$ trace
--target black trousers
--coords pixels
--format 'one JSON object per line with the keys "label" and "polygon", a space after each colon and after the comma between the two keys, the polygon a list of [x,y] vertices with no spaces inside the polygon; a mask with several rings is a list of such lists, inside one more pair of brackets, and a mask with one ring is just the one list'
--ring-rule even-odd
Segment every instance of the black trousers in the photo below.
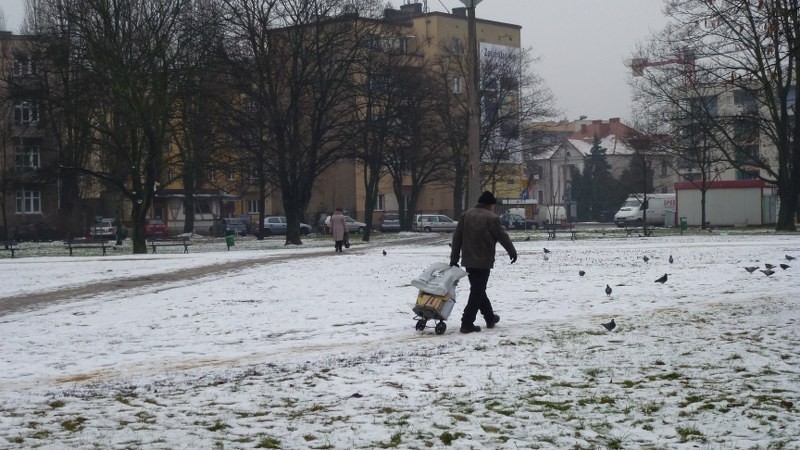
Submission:
{"label": "black trousers", "polygon": [[471,287],[468,302],[464,309],[462,319],[462,326],[469,326],[473,325],[479,311],[483,315],[484,319],[494,319],[494,313],[490,300],[486,294],[486,290],[490,273],[490,269],[486,269],[466,268]]}

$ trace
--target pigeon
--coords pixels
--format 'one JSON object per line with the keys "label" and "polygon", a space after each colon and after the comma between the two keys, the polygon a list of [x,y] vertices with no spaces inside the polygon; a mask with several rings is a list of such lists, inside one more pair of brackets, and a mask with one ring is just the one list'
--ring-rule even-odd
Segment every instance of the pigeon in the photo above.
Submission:
{"label": "pigeon", "polygon": [[790,266],[786,264],[781,264],[778,266],[782,268],[781,269],[785,270],[789,268],[790,268]]}
{"label": "pigeon", "polygon": [[643,256],[643,259],[646,264],[649,260],[648,256],[644,255],[646,256]]}
{"label": "pigeon", "polygon": [[771,264],[767,263],[764,264],[766,269],[770,270],[774,268],[775,266]]}
{"label": "pigeon", "polygon": [[656,283],[660,283],[662,284],[666,282],[668,277],[668,274],[665,273],[663,276],[655,280]]}
{"label": "pigeon", "polygon": [[531,237],[529,236],[528,235],[525,239],[525,241],[530,241]]}
{"label": "pigeon", "polygon": [[580,269],[579,274],[582,278],[585,274],[585,271],[581,270]]}
{"label": "pigeon", "polygon": [[759,268],[755,266],[747,266],[749,267],[744,267],[744,268],[748,273],[752,273]]}
{"label": "pigeon", "polygon": [[612,331],[616,326],[615,320],[612,318],[610,322],[600,324],[608,331]]}
{"label": "pigeon", "polygon": [[606,292],[607,296],[610,296],[612,292],[612,288],[607,284],[605,290],[605,294]]}
{"label": "pigeon", "polygon": [[671,265],[674,261],[673,257],[671,254],[669,257],[669,262]]}
{"label": "pigeon", "polygon": [[382,252],[383,256],[386,256],[387,254],[387,253],[384,249]]}
{"label": "pigeon", "polygon": [[793,260],[796,258],[793,256],[791,256],[787,254],[786,256],[785,254],[785,259],[789,261]]}
{"label": "pigeon", "polygon": [[550,253],[550,250],[546,248],[543,249],[544,253],[548,254],[546,253]]}
{"label": "pigeon", "polygon": [[775,273],[775,272],[769,269],[765,270],[761,270],[759,271],[763,273],[768,277]]}

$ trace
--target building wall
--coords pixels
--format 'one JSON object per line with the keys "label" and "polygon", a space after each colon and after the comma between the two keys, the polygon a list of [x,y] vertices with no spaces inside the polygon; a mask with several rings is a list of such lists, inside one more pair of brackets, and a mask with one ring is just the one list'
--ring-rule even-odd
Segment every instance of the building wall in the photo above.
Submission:
{"label": "building wall", "polygon": [[[711,184],[706,197],[706,221],[713,226],[755,226],[775,223],[775,215],[769,215],[770,210],[774,213],[775,209],[769,204],[777,198],[773,187],[760,180],[741,180],[739,181],[718,181]],[[702,221],[701,191],[689,182],[676,183],[677,217],[685,217],[689,226],[700,226]]]}

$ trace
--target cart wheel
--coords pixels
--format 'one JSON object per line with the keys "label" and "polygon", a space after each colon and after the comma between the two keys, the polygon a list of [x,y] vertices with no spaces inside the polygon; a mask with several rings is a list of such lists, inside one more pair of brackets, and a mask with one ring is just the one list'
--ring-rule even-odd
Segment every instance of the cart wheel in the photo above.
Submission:
{"label": "cart wheel", "polygon": [[435,332],[437,335],[441,335],[445,333],[446,327],[446,323],[444,322],[439,322],[435,327]]}
{"label": "cart wheel", "polygon": [[421,319],[417,321],[416,326],[416,330],[422,331],[423,330],[427,327],[426,326],[427,321],[425,319]]}

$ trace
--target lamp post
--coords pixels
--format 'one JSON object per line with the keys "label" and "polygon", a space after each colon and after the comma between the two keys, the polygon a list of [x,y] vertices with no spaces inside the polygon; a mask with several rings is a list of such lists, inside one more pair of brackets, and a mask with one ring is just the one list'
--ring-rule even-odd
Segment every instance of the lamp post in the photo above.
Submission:
{"label": "lamp post", "polygon": [[476,203],[481,193],[481,171],[480,148],[480,112],[479,83],[480,71],[478,55],[476,22],[475,7],[483,0],[460,0],[466,7],[468,14],[467,53],[467,80],[469,111],[468,134],[468,175],[467,208]]}

